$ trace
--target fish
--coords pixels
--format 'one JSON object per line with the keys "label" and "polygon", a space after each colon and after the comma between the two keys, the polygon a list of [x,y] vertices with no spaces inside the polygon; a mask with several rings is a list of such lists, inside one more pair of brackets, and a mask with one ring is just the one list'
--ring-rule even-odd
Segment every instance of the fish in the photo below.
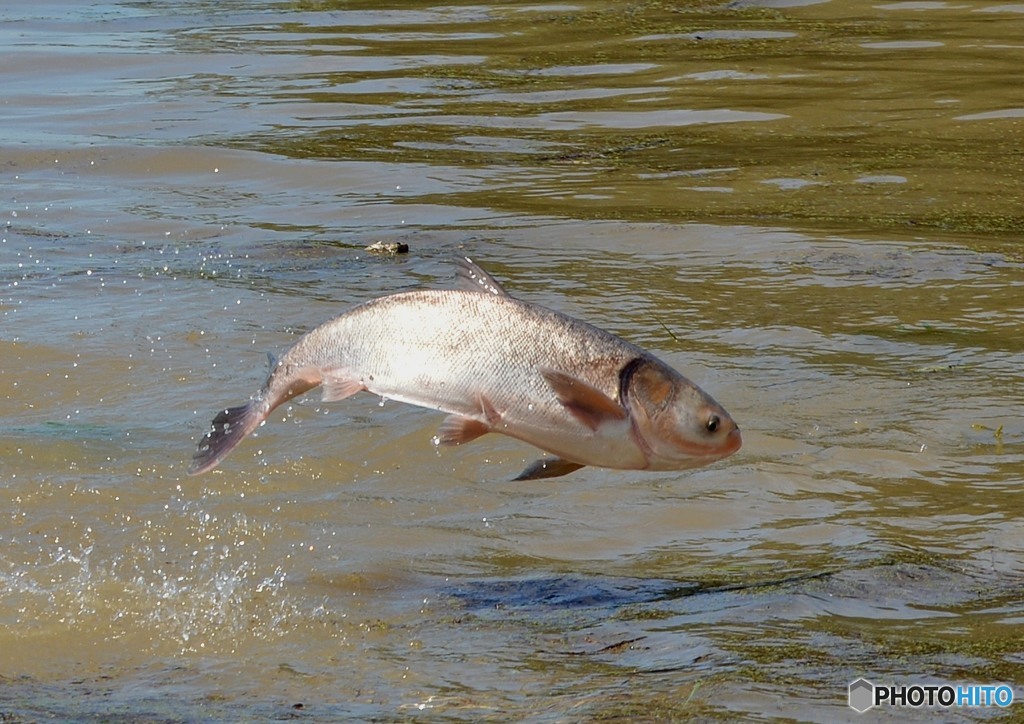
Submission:
{"label": "fish", "polygon": [[221,409],[198,444],[188,473],[198,476],[213,469],[281,404],[320,386],[323,402],[341,401],[362,392],[447,413],[433,440],[436,445],[461,445],[493,432],[511,436],[550,453],[526,467],[514,480],[535,480],[561,476],[588,466],[622,470],[670,471],[702,467],[735,453],[743,444],[739,427],[722,406],[686,377],[647,351],[591,324],[551,309],[512,297],[495,278],[466,256],[456,259],[456,288],[415,290],[379,297],[352,308],[303,335],[277,361],[271,356],[271,370],[265,384],[244,405]]}

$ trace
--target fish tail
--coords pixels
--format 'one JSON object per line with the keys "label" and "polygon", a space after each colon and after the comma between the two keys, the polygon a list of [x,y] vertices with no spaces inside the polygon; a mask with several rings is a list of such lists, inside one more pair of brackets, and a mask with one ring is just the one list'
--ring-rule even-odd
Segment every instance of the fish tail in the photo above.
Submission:
{"label": "fish tail", "polygon": [[275,408],[287,401],[321,384],[324,380],[320,369],[315,366],[287,361],[292,354],[291,350],[281,364],[270,354],[271,372],[263,388],[245,405],[224,409],[214,417],[210,429],[200,441],[188,472],[192,475],[199,475],[214,468],[246,437],[264,422]]}
{"label": "fish tail", "polygon": [[190,475],[198,475],[206,472],[217,466],[230,452],[240,442],[263,422],[272,409],[265,402],[261,396],[242,406],[224,409],[215,416],[212,422],[210,431],[202,438],[193,457],[193,461],[188,471]]}

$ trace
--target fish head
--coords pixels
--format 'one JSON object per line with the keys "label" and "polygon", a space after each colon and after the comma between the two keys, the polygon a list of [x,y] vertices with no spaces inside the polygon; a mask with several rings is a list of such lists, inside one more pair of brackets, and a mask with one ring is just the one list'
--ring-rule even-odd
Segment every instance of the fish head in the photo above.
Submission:
{"label": "fish head", "polygon": [[737,451],[742,443],[739,427],[723,407],[702,390],[677,372],[655,361],[644,360],[623,383],[624,400],[632,419],[637,442],[648,454],[649,469],[679,469],[704,465],[725,457]]}

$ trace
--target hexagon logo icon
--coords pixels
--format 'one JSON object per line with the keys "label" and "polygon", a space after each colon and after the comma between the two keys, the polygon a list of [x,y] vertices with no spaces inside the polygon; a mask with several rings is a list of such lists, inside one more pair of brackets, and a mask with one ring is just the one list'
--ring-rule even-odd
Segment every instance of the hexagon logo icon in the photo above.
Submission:
{"label": "hexagon logo icon", "polygon": [[862,677],[849,684],[848,699],[848,703],[850,707],[859,713],[863,713],[874,706],[874,685]]}

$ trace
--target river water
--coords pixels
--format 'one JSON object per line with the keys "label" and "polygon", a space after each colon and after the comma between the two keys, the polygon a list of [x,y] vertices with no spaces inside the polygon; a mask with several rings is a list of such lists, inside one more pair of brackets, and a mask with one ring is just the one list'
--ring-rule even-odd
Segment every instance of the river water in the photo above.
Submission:
{"label": "river water", "polygon": [[[727,3],[429,3],[13,0],[0,7],[0,215],[0,717],[5,721],[234,721],[272,718],[586,721],[649,718],[846,720],[848,683],[1008,683],[1024,699],[1024,418],[1024,188],[1024,6],[1018,3],[755,0]],[[560,480],[509,482],[537,451],[498,435],[441,451],[430,443],[441,415],[364,395],[324,406],[314,394],[283,407],[213,473],[195,479],[184,472],[215,410],[244,402],[266,375],[266,352],[280,353],[302,333],[359,301],[400,290],[452,285],[454,255],[471,254],[518,296],[575,315],[648,347],[714,394],[744,429],[744,449],[712,467],[672,474],[585,469]],[[942,720],[984,720],[1004,710],[968,707],[940,712]],[[363,250],[372,241],[408,243],[410,254],[387,258]],[[877,709],[864,720],[935,717],[932,710]]]}

